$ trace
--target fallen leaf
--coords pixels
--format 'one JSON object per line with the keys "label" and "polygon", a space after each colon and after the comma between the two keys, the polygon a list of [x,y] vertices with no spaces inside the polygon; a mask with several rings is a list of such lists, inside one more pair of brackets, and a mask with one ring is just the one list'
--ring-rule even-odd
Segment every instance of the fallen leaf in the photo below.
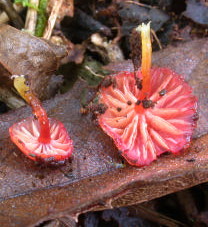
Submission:
{"label": "fallen leaf", "polygon": [[66,64],[69,62],[75,62],[76,64],[80,64],[83,62],[85,50],[86,49],[84,45],[78,44],[74,44],[63,35],[62,33],[58,32],[57,33],[57,34],[52,36],[50,39],[51,42],[55,44],[60,46],[61,45],[65,47],[68,52],[68,55],[64,58],[61,59],[61,64]]}
{"label": "fallen leaf", "polygon": [[185,12],[184,13],[185,16],[189,18],[195,22],[199,24],[208,26],[208,6],[206,2],[206,1],[188,0],[187,3],[187,7]]}
{"label": "fallen leaf", "polygon": [[101,57],[104,64],[105,64],[112,62],[124,61],[124,56],[122,51],[118,44],[111,40],[109,41],[101,37],[99,33],[94,33],[96,34],[91,35],[91,42],[87,44],[87,50],[88,48],[91,52],[96,53]]}
{"label": "fallen leaf", "polygon": [[[70,92],[47,101],[43,105],[46,109],[48,115],[62,121],[74,142],[74,152],[73,159],[64,166],[54,169],[47,167],[36,166],[31,160],[24,156],[10,140],[8,129],[12,124],[22,119],[31,115],[31,109],[28,107],[23,107],[19,109],[0,116],[0,151],[0,200],[1,204],[0,209],[0,223],[2,227],[13,226],[17,227],[34,226],[44,221],[67,216],[76,219],[79,214],[91,210],[98,210],[129,205],[139,203],[150,200],[208,181],[208,134],[192,141],[191,147],[178,156],[170,155],[166,155],[161,157],[150,165],[142,168],[133,167],[123,163],[123,159],[117,156],[117,150],[112,141],[102,130],[92,123],[91,115],[81,115],[79,112],[80,106],[80,94],[87,85],[79,80]],[[191,81],[192,77],[197,77],[201,80],[196,82],[195,91],[197,93],[198,89],[202,89],[198,84],[206,85],[206,75],[202,72],[199,76],[195,74],[198,70],[202,70],[207,58],[205,54],[203,59],[199,58],[186,78],[187,80]],[[198,45],[201,49],[205,48],[206,41],[199,40],[188,45],[193,47]],[[181,60],[186,65],[187,58],[185,47],[181,49],[184,55],[181,54]],[[199,106],[207,102],[207,96],[203,95],[203,102],[199,102]],[[162,52],[160,60],[162,65],[162,58],[166,60],[168,54],[162,56]],[[205,110],[204,116],[207,120],[208,115]]]}
{"label": "fallen leaf", "polygon": [[144,6],[139,5],[135,2],[132,1],[132,3],[128,3],[124,2],[118,3],[119,7],[118,8],[118,13],[122,21],[122,25],[121,29],[122,31],[122,35],[129,35],[134,28],[138,26],[138,24],[139,24],[145,21],[151,21],[151,26],[154,31],[158,31],[163,25],[164,23],[168,21],[170,17],[164,12],[162,10],[149,6]]}
{"label": "fallen leaf", "polygon": [[10,26],[6,25],[2,25],[0,28],[0,71],[1,85],[6,86],[10,91],[13,87],[13,83],[11,79],[11,75],[27,75],[29,81],[31,85],[31,89],[35,92],[40,99],[50,98],[51,93],[50,90],[50,80],[52,76],[57,69],[59,65],[59,60],[64,57],[67,53],[65,48],[57,46],[41,39],[42,38],[35,37],[26,32],[20,31]]}

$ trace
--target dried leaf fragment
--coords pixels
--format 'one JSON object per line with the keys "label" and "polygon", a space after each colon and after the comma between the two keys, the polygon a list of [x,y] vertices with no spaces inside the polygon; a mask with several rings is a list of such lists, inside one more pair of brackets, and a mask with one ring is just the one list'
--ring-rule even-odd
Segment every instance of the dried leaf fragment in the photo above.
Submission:
{"label": "dried leaf fragment", "polygon": [[64,47],[55,45],[33,36],[26,32],[20,31],[10,26],[6,25],[0,25],[0,68],[1,76],[0,74],[1,82],[2,86],[6,86],[9,90],[12,88],[12,81],[10,78],[11,75],[27,75],[32,91],[35,92],[40,99],[45,99],[51,97],[50,86],[50,81],[52,76],[59,66],[59,60],[67,55],[66,49]]}

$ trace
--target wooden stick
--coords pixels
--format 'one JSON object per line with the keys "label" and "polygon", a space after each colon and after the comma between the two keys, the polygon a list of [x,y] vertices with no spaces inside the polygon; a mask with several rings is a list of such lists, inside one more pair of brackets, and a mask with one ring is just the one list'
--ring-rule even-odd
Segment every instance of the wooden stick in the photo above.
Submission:
{"label": "wooden stick", "polygon": [[50,39],[52,32],[53,29],[58,15],[60,8],[63,2],[63,0],[56,0],[56,1],[53,7],[49,18],[48,21],[47,25],[44,32],[43,37],[44,38],[48,40]]}
{"label": "wooden stick", "polygon": [[[26,18],[25,26],[25,30],[29,31],[32,35],[34,35],[36,26],[37,18],[37,10],[30,7],[28,7]],[[37,7],[38,9],[39,1],[40,0],[30,0],[30,3]]]}

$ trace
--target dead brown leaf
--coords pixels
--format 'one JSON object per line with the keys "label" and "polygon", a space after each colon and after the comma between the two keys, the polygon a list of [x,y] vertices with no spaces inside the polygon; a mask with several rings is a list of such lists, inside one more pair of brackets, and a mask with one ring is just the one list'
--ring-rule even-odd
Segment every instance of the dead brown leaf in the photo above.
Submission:
{"label": "dead brown leaf", "polygon": [[59,65],[59,59],[63,58],[67,53],[64,47],[54,45],[40,38],[35,37],[26,32],[20,31],[10,26],[6,25],[2,25],[0,28],[0,70],[1,86],[6,86],[10,91],[13,86],[12,85],[11,75],[27,75],[33,91],[37,94],[40,99],[44,99],[49,98],[51,94],[49,86],[51,77],[57,69]]}
{"label": "dead brown leaf", "polygon": [[66,64],[69,62],[75,62],[76,64],[80,64],[83,62],[84,58],[85,48],[86,50],[85,45],[78,44],[74,44],[69,40],[60,32],[59,31],[57,32],[53,32],[55,33],[50,39],[51,42],[57,45],[61,45],[63,46],[68,50],[68,54],[65,58],[61,59],[61,64]]}
{"label": "dead brown leaf", "polygon": [[203,25],[208,26],[208,6],[206,1],[188,0],[187,3],[187,7],[185,13],[184,11],[184,15],[192,20],[197,23]]}
{"label": "dead brown leaf", "polygon": [[[122,159],[117,154],[117,150],[112,141],[102,130],[93,124],[89,115],[81,115],[79,112],[80,106],[80,93],[86,85],[82,82],[78,81],[72,90],[64,95],[58,96],[54,99],[45,102],[44,105],[49,115],[62,121],[74,141],[74,151],[73,160],[65,166],[56,169],[44,168],[35,165],[32,161],[25,157],[11,141],[9,137],[8,128],[14,123],[22,119],[31,115],[31,111],[29,107],[24,107],[0,116],[0,124],[1,128],[0,135],[0,200],[1,204],[0,209],[0,223],[2,227],[11,226],[19,227],[32,226],[45,220],[67,216],[75,219],[79,213],[85,212],[91,210],[97,210],[134,204],[143,202],[199,184],[208,180],[208,135],[205,135],[193,141],[191,147],[178,156],[168,155],[161,157],[148,166],[140,168],[122,164]],[[198,40],[185,45],[179,49],[175,48],[175,52],[170,48],[169,53],[165,52],[157,53],[158,63],[165,65],[166,60],[175,54],[181,61],[180,66],[190,64],[189,73],[185,75],[187,80],[192,81],[196,94],[205,93],[202,91],[203,86],[207,85],[207,78],[204,72],[204,65],[207,60],[207,55],[201,55],[197,58],[192,57],[192,61],[189,60],[185,47],[192,46],[193,48],[199,45],[203,52],[208,40]],[[198,104],[203,106],[207,101],[207,96],[204,95],[199,98],[204,100]],[[208,116],[206,111],[202,113],[207,120]],[[182,52],[180,56],[179,50]]]}

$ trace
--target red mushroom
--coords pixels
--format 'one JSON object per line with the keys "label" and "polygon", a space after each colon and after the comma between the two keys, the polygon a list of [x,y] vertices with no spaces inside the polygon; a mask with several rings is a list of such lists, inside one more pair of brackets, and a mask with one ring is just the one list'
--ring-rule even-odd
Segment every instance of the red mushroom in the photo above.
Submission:
{"label": "red mushroom", "polygon": [[182,76],[177,74],[168,68],[151,68],[151,52],[150,25],[143,25],[138,27],[141,32],[142,42],[142,66],[135,76],[133,72],[121,72],[116,75],[109,76],[114,83],[107,87],[102,86],[100,91],[99,102],[105,105],[107,109],[104,114],[98,116],[99,123],[102,128],[114,141],[116,145],[128,162],[133,165],[140,166],[148,165],[150,163],[163,153],[168,151],[173,153],[177,153],[183,149],[189,146],[194,128],[196,127],[197,111],[197,98],[192,94],[192,89],[184,80]]}
{"label": "red mushroom", "polygon": [[25,82],[25,78],[22,76],[14,76],[14,85],[17,90],[24,99],[29,103],[32,108],[34,116],[23,120],[13,125],[9,130],[10,136],[12,140],[26,156],[33,160],[41,163],[52,164],[57,164],[64,163],[65,159],[69,158],[71,156],[73,149],[72,141],[69,136],[63,124],[57,120],[50,118],[48,118],[46,112],[43,108],[40,102],[31,91],[29,86]]}

